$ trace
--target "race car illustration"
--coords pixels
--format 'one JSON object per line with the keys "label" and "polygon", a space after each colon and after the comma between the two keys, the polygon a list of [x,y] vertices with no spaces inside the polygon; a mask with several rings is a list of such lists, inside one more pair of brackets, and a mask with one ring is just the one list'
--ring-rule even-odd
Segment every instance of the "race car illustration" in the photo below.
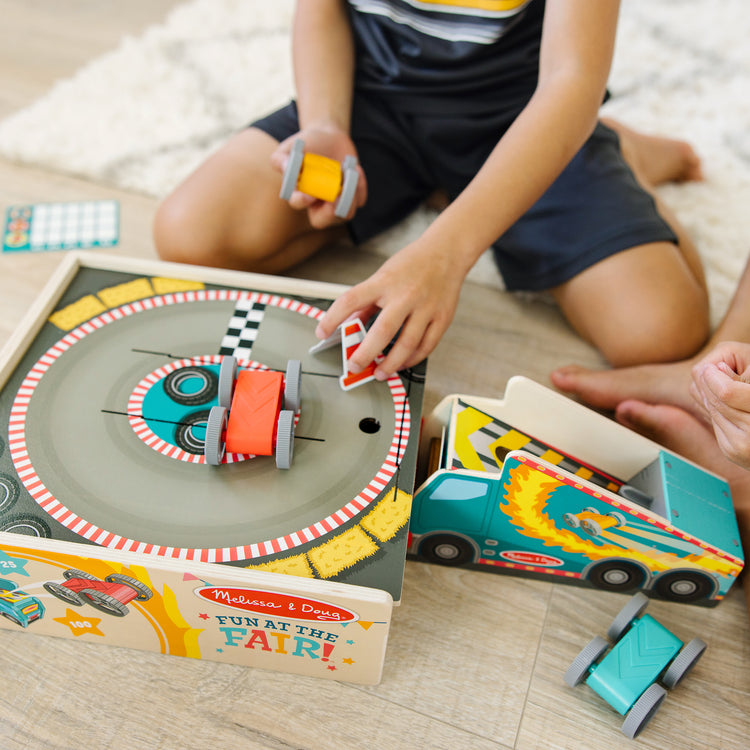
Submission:
{"label": "race car illustration", "polygon": [[15,582],[5,579],[0,579],[0,614],[24,628],[28,627],[34,621],[42,618],[45,612],[45,608],[39,599],[17,588]]}
{"label": "race car illustration", "polygon": [[234,356],[224,356],[221,361],[218,383],[218,405],[211,408],[206,426],[204,453],[207,464],[216,466],[221,464],[226,452],[259,456],[275,456],[277,468],[289,469],[292,463],[295,420],[295,415],[300,409],[301,367],[300,360],[289,360],[285,373],[263,369],[240,369]]}
{"label": "race car illustration", "polygon": [[607,634],[612,644],[600,636],[595,636],[582,650],[565,673],[565,682],[572,688],[584,681],[626,719],[622,725],[622,732],[631,739],[635,738],[645,727],[660,707],[669,689],[674,688],[696,664],[706,649],[706,644],[697,637],[685,644],[650,615],[642,615],[650,600],[643,594],[638,592],[623,608],[611,624]]}
{"label": "race car illustration", "polygon": [[64,583],[46,582],[43,587],[49,593],[69,604],[80,606],[87,603],[104,613],[120,617],[127,615],[129,611],[128,604],[134,600],[141,602],[149,600],[153,594],[150,588],[137,579],[121,574],[112,574],[101,580],[90,574],[76,569],[68,569],[63,572]]}
{"label": "race car illustration", "polygon": [[572,528],[582,528],[584,531],[592,536],[600,536],[606,528],[626,526],[626,517],[621,513],[613,512],[599,513],[597,509],[592,507],[586,507],[579,513],[567,513],[563,514],[563,519],[566,524]]}

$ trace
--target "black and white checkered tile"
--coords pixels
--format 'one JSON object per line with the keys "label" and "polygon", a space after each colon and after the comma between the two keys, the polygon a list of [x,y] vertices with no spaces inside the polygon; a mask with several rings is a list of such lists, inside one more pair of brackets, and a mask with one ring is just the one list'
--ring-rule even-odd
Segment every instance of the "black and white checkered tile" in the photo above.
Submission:
{"label": "black and white checkered tile", "polygon": [[252,300],[248,298],[244,298],[237,301],[233,315],[228,324],[227,331],[222,340],[219,352],[222,356],[231,355],[238,359],[245,360],[251,359],[252,348],[257,336],[259,327],[264,316],[266,305]]}

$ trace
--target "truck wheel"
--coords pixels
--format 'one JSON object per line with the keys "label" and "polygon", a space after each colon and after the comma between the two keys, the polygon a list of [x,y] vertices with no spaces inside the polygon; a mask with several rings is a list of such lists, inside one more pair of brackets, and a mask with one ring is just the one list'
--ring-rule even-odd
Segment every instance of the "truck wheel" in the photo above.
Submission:
{"label": "truck wheel", "polygon": [[639,592],[625,605],[614,619],[607,632],[607,637],[613,642],[618,641],[635,619],[639,618],[643,614],[649,603],[649,599],[643,594]]}
{"label": "truck wheel", "polygon": [[218,386],[218,405],[229,410],[231,405],[237,373],[238,366],[236,358],[232,356],[224,356],[221,361],[219,373]]}
{"label": "truck wheel", "polygon": [[684,678],[700,659],[707,647],[707,644],[699,638],[694,638],[686,644],[671,663],[662,677],[662,682],[668,689],[672,689]]}
{"label": "truck wheel", "polygon": [[631,708],[622,725],[622,731],[629,739],[633,739],[639,735],[653,717],[666,696],[666,690],[660,685],[653,683],[646,690]]}
{"label": "truck wheel", "polygon": [[275,456],[277,468],[282,469],[290,469],[292,464],[294,435],[294,413],[290,410],[284,410],[280,412],[277,424],[277,430]]}
{"label": "truck wheel", "polygon": [[581,651],[571,664],[564,676],[565,683],[570,687],[574,687],[583,682],[587,676],[592,665],[606,652],[609,647],[608,642],[600,636],[595,636]]}
{"label": "truck wheel", "polygon": [[654,589],[658,594],[667,600],[685,602],[692,602],[709,597],[715,590],[714,581],[704,574],[693,570],[675,570],[662,574],[655,582]]}
{"label": "truck wheel", "polygon": [[422,541],[419,546],[419,553],[430,562],[446,565],[460,565],[475,561],[475,551],[471,544],[463,538],[447,534],[437,534]]}
{"label": "truck wheel", "polygon": [[645,582],[645,572],[635,564],[619,560],[613,560],[600,563],[592,567],[588,575],[588,579],[596,588],[612,591],[625,591],[639,588]]}

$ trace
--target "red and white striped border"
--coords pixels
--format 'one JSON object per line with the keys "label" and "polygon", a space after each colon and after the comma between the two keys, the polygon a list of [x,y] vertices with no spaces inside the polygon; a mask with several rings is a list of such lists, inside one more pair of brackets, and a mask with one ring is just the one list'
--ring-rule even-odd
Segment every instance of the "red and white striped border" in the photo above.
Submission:
{"label": "red and white striped border", "polygon": [[[406,392],[397,374],[387,380],[394,402],[395,416],[395,431],[388,453],[380,469],[359,494],[336,512],[308,527],[281,537],[250,545],[220,548],[175,548],[131,540],[100,528],[76,515],[53,496],[36,473],[29,456],[26,440],[26,415],[34,391],[49,368],[61,355],[86,336],[110,323],[134,314],[173,304],[213,301],[235,301],[248,296],[251,301],[283,308],[319,320],[323,315],[323,311],[301,301],[270,294],[235,290],[198,290],[163,295],[136,301],[108,311],[86,322],[67,334],[50,348],[33,366],[21,384],[10,412],[8,445],[15,468],[26,489],[41,508],[66,528],[100,546],[178,559],[206,562],[226,562],[260,558],[284,552],[323,537],[353,518],[378,498],[394,475],[405,452],[411,426],[410,412]],[[214,360],[210,357],[189,359],[189,362]]]}

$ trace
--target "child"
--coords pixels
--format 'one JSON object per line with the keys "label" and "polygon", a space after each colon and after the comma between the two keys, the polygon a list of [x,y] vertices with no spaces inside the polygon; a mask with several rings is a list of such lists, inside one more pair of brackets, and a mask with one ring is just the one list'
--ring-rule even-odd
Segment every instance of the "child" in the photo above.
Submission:
{"label": "child", "polygon": [[[611,62],[619,4],[617,0],[432,0],[298,0],[293,29],[293,57],[298,100],[238,134],[185,181],[158,209],[154,237],[162,259],[272,273],[281,272],[311,255],[323,245],[348,235],[359,243],[398,222],[438,188],[446,193],[451,203],[422,235],[388,259],[376,273],[337,298],[319,325],[317,335],[324,338],[353,313],[367,319],[380,312],[349,365],[356,372],[394,341],[376,374],[380,379],[420,361],[434,349],[453,318],[464,278],[483,251],[491,247],[508,290],[549,290],[574,328],[616,366],[692,356],[708,335],[708,305],[703,271],[694,246],[648,190],[659,181],[699,177],[697,160],[685,143],[649,138],[597,121]],[[341,160],[348,154],[358,155],[361,171],[358,191],[345,224],[335,219],[332,206],[295,194],[289,204],[278,197],[285,160],[296,137],[304,139],[307,150]]]}

